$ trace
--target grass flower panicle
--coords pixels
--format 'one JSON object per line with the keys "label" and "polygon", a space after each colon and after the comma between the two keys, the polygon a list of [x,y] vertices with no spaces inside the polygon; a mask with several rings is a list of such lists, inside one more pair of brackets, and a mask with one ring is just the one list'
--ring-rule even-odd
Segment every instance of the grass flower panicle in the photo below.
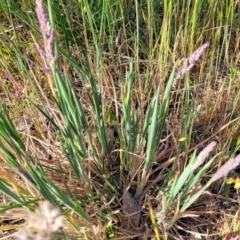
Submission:
{"label": "grass flower panicle", "polygon": [[177,82],[177,81],[183,78],[186,72],[187,72],[192,69],[200,57],[203,53],[205,49],[209,46],[209,42],[207,42],[194,51],[189,57],[184,60],[181,66],[178,70],[174,79],[173,87],[175,90]]}
{"label": "grass flower panicle", "polygon": [[[34,213],[30,213],[28,225],[29,226],[16,233],[15,236],[20,240],[37,240],[35,239],[43,240],[47,239],[46,240],[56,239],[58,238],[53,238],[51,237],[55,234],[61,234],[62,229],[63,225],[63,216],[62,216],[60,211],[58,208],[54,207],[47,201],[44,201],[39,204],[39,206]],[[34,228],[35,232],[31,232],[30,228]]]}
{"label": "grass flower panicle", "polygon": [[234,158],[232,158],[226,162],[223,166],[221,166],[213,176],[213,180],[215,181],[223,177],[227,176],[228,173],[233,170],[240,165],[240,155],[239,155]]}
{"label": "grass flower panicle", "polygon": [[44,42],[44,50],[43,52],[38,44],[37,45],[42,58],[47,62],[48,66],[52,68],[54,65],[56,60],[54,52],[55,34],[54,30],[51,25],[49,19],[48,14],[45,8],[42,0],[36,0],[36,9],[37,17],[39,22],[41,34],[42,34]]}
{"label": "grass flower panicle", "polygon": [[48,201],[42,201],[39,206],[36,210],[35,213],[30,215],[30,224],[34,227],[38,229],[40,231],[46,231],[50,230],[53,232],[55,232],[61,229],[63,225],[63,217],[61,214],[60,210],[56,207],[52,206]]}
{"label": "grass flower panicle", "polygon": [[192,166],[193,171],[194,170],[198,168],[198,167],[202,165],[209,156],[211,153],[215,148],[217,144],[215,141],[214,141],[209,144],[201,151],[197,157],[196,163]]}

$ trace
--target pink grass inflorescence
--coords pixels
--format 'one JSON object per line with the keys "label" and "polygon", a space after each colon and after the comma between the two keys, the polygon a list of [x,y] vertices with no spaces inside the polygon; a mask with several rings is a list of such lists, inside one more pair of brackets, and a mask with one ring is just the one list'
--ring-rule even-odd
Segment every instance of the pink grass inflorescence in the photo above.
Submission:
{"label": "pink grass inflorescence", "polygon": [[48,14],[45,8],[42,0],[36,0],[36,9],[37,17],[39,22],[41,34],[42,34],[44,42],[44,50],[43,50],[39,48],[41,47],[37,46],[40,53],[42,57],[46,62],[48,65],[48,66],[52,68],[54,66],[56,59],[54,53],[55,34],[53,29],[50,23],[49,19]]}

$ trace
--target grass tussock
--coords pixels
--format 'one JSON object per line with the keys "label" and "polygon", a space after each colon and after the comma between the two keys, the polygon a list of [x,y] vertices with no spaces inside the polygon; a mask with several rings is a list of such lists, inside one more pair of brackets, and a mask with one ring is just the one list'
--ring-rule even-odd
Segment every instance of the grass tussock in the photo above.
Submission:
{"label": "grass tussock", "polygon": [[[110,1],[22,1],[4,0],[0,7],[0,91],[1,95],[0,126],[0,182],[1,198],[0,233],[3,238],[10,234],[19,239],[220,239],[234,239],[239,236],[239,204],[237,191],[239,187],[238,168],[240,162],[239,151],[239,20],[240,4],[236,1],[129,1],[118,0]],[[229,183],[234,183],[233,189]]]}

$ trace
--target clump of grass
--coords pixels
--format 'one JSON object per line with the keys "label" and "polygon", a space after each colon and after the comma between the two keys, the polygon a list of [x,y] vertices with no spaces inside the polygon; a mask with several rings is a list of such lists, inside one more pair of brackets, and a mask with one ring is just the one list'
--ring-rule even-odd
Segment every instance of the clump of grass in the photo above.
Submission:
{"label": "clump of grass", "polygon": [[[34,21],[34,12],[31,4],[26,3],[21,7],[31,9],[27,15],[19,11],[16,2],[9,0],[1,6],[8,10],[5,18],[15,27],[11,30],[14,36],[14,40],[9,39],[7,30],[3,30],[5,38],[4,49],[10,44],[14,48],[8,50],[11,62],[16,58],[19,69],[6,66],[6,71],[0,72],[9,81],[19,74],[23,77],[27,74],[32,87],[22,94],[30,100],[26,104],[31,109],[38,109],[45,124],[43,129],[33,122],[39,123],[38,117],[29,120],[31,124],[25,133],[19,133],[8,114],[9,110],[2,109],[0,116],[1,126],[0,130],[2,159],[8,165],[9,171],[22,177],[25,181],[18,182],[2,167],[3,174],[0,189],[16,203],[3,207],[2,212],[21,206],[33,211],[41,200],[45,199],[65,217],[64,229],[81,238],[90,239],[153,237],[157,239],[180,238],[198,231],[194,228],[197,222],[193,216],[187,228],[184,220],[189,216],[195,203],[199,203],[207,188],[239,165],[239,156],[234,157],[221,167],[216,164],[223,153],[216,154],[206,161],[216,146],[216,141],[212,142],[198,154],[196,150],[217,136],[220,144],[237,129],[238,121],[236,109],[238,98],[231,100],[234,85],[233,80],[237,73],[235,67],[236,59],[228,59],[229,43],[238,37],[229,39],[229,30],[227,26],[234,26],[234,13],[237,9],[237,5],[199,1],[193,4],[189,1],[178,3],[157,1],[128,3],[119,1],[94,3],[90,1],[73,1],[66,5],[49,1],[46,8],[42,0],[36,0],[39,28]],[[213,92],[213,80],[223,63],[232,67],[231,84],[227,87],[224,79]],[[29,39],[30,43],[21,41],[22,33],[17,31],[16,25],[20,24],[14,18],[19,19],[26,24],[24,31],[31,32]],[[40,147],[44,148],[46,157],[42,157],[37,151]],[[223,106],[220,102],[223,94],[228,101]],[[195,217],[208,212],[194,210]],[[226,12],[231,16],[231,20],[222,18]],[[23,51],[22,43],[28,45],[28,51]],[[36,237],[35,233],[28,232],[30,237]],[[9,57],[4,56],[5,64],[9,61]],[[178,60],[184,56],[190,56],[182,61]],[[218,116],[218,111],[225,114]],[[229,114],[231,106],[234,110]],[[36,66],[32,59],[37,60]],[[38,27],[41,35],[37,32]]]}

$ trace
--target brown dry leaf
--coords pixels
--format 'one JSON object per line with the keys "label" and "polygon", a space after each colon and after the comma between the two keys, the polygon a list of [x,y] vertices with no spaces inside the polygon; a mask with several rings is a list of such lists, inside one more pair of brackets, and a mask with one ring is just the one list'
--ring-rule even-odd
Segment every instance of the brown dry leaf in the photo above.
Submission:
{"label": "brown dry leaf", "polygon": [[123,207],[124,217],[126,217],[126,222],[124,225],[125,228],[129,230],[131,230],[135,229],[139,226],[141,214],[140,209],[141,211],[140,206],[137,200],[133,198],[129,191],[125,191],[123,197],[122,201]]}

